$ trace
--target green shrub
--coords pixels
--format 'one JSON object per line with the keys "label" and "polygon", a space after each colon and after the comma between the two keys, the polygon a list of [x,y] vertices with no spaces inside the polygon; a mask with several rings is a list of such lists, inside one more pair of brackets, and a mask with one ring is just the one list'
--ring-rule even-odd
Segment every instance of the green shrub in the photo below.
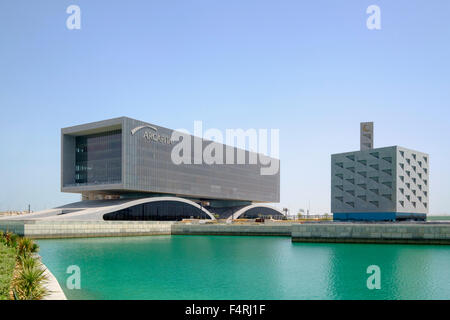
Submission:
{"label": "green shrub", "polygon": [[37,259],[33,257],[28,255],[24,255],[22,256],[18,255],[18,260],[23,270],[24,269],[38,267],[38,263]]}
{"label": "green shrub", "polygon": [[13,289],[15,293],[17,298],[21,300],[40,300],[45,297],[49,293],[45,286],[45,284],[48,280],[43,268],[35,262],[32,264],[28,259],[27,262],[23,263],[22,268],[17,276],[13,282]]}
{"label": "green shrub", "polygon": [[17,245],[17,243],[19,236],[11,232],[7,231],[4,235],[4,242],[7,246],[15,248]]}
{"label": "green shrub", "polygon": [[9,245],[10,240],[12,235],[12,233],[7,231],[7,232],[4,233],[2,239],[3,237],[3,241],[5,245]]}
{"label": "green shrub", "polygon": [[36,253],[39,249],[39,247],[34,241],[29,238],[25,237],[22,238],[21,237],[17,243],[18,256],[24,256],[28,255],[32,253]]}
{"label": "green shrub", "polygon": [[[46,296],[48,292],[45,285],[48,280],[44,270],[41,264],[33,254],[39,251],[39,246],[32,240],[28,238],[19,236],[11,232],[0,232],[0,258],[2,258],[0,262],[0,299],[8,299],[11,287],[14,295],[14,299],[27,300],[39,300]],[[9,261],[10,259],[18,261],[15,277],[11,282],[15,265],[14,262]],[[4,255],[2,251],[9,253],[9,258],[7,265],[6,260],[2,255]]]}

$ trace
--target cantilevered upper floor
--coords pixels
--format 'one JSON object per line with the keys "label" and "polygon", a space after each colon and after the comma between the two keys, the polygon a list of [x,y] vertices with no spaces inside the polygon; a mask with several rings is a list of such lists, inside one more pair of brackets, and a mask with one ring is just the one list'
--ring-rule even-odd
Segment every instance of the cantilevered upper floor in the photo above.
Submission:
{"label": "cantilevered upper floor", "polygon": [[[200,142],[202,151],[212,143],[190,135],[184,135],[178,140],[173,140],[173,133],[177,131],[126,117],[110,119],[61,129],[61,192],[103,195],[107,197],[158,196],[173,196],[193,199],[259,202],[280,202],[280,171],[272,175],[261,175],[261,169],[264,165],[258,159],[257,163],[233,164],[208,164],[204,163],[194,164],[194,145]],[[172,160],[172,153],[177,143],[186,138],[191,142],[190,161],[178,164]],[[245,160],[256,154],[250,152],[220,144],[223,154],[232,149],[235,160],[238,152],[245,152]],[[277,158],[270,161],[279,161]]]}

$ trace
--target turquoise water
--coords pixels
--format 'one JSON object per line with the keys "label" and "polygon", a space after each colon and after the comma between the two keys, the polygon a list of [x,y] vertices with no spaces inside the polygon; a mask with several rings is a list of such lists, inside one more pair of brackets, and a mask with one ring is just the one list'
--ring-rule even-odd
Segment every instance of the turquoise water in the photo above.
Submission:
{"label": "turquoise water", "polygon": [[430,221],[443,221],[450,220],[450,216],[427,216],[427,220]]}
{"label": "turquoise water", "polygon": [[[186,236],[155,236],[147,237],[39,240],[40,253],[44,262],[57,278],[69,299],[450,299],[450,246],[386,245],[356,244],[319,244],[291,243],[290,237]],[[368,276],[365,271],[369,265],[378,265],[381,270],[381,290],[368,290],[366,283]],[[70,275],[65,271],[69,265],[78,265],[81,271],[81,290],[68,290],[65,281]]]}

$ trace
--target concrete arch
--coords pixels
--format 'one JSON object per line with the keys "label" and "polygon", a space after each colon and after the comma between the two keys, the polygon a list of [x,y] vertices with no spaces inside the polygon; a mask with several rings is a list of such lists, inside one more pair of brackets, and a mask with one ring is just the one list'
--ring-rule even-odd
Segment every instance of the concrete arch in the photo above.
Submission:
{"label": "concrete arch", "polygon": [[148,198],[111,200],[95,200],[83,201],[78,203],[72,204],[72,207],[78,207],[78,210],[74,208],[75,212],[62,214],[60,212],[43,219],[50,220],[91,220],[102,221],[104,215],[132,207],[137,205],[161,201],[169,201],[185,203],[199,209],[213,220],[216,220],[212,213],[198,204],[190,200],[177,197],[150,197]]}
{"label": "concrete arch", "polygon": [[274,211],[274,215],[280,215],[284,216],[284,213],[281,211],[272,206],[263,204],[254,204],[247,206],[237,211],[226,220],[230,221],[233,219],[237,219],[248,211],[255,208],[262,208],[269,209]]}
{"label": "concrete arch", "polygon": [[152,198],[147,198],[135,200],[116,206],[113,210],[111,210],[108,212],[104,212],[103,214],[109,213],[117,211],[138,205],[143,204],[154,202],[165,201],[169,201],[185,203],[190,205],[199,209],[206,214],[213,220],[216,220],[213,214],[212,214],[206,209],[202,206],[193,201],[187,199],[176,197],[150,197]]}

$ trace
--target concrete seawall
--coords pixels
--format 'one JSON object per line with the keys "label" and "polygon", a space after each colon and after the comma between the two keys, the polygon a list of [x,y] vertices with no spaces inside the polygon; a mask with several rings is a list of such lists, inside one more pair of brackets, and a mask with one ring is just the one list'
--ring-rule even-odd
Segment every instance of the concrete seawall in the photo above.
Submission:
{"label": "concrete seawall", "polygon": [[190,225],[186,224],[174,224],[172,227],[172,234],[175,235],[242,235],[265,236],[291,236],[291,224],[273,224],[269,225],[257,224],[247,224],[243,225],[235,224],[204,224],[206,225],[194,224]]}
{"label": "concrete seawall", "polygon": [[53,238],[100,237],[117,236],[130,236],[153,235],[170,235],[172,222],[142,221],[47,221],[31,220],[29,221],[0,221],[0,230],[13,232],[19,235],[36,239]]}
{"label": "concrete seawall", "polygon": [[26,221],[5,221],[0,221],[0,230],[11,231],[20,235],[36,239],[53,238],[74,238],[120,236],[165,235],[228,235],[245,236],[249,235],[256,236],[290,236],[293,242],[322,242],[365,243],[433,244],[450,244],[450,223],[312,223],[298,224],[269,222],[265,224],[252,223],[240,224],[235,223],[231,224],[209,224],[145,221],[53,221],[49,220],[43,221],[36,220]]}
{"label": "concrete seawall", "polygon": [[352,243],[386,243],[409,244],[450,244],[450,224],[434,224],[430,223],[410,224],[366,224],[348,223],[344,224],[334,223],[319,223],[315,224],[298,224],[292,226],[292,242],[329,242]]}

